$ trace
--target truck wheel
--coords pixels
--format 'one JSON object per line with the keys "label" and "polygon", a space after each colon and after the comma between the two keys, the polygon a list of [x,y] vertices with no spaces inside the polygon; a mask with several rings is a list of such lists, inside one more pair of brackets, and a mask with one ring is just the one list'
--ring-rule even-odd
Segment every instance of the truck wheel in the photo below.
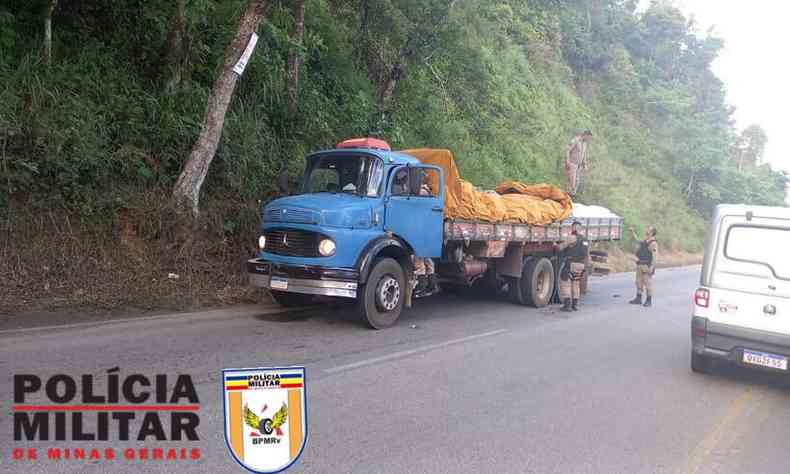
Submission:
{"label": "truck wheel", "polygon": [[528,259],[524,265],[521,278],[517,281],[512,282],[510,296],[516,302],[523,305],[527,305],[539,308],[546,306],[549,302],[554,292],[555,282],[555,278],[554,269],[550,260],[543,258],[533,259]]}
{"label": "truck wheel", "polygon": [[[524,294],[525,294],[522,283],[524,281],[523,278],[508,277],[508,298],[515,304],[526,305],[527,303]],[[534,259],[531,257],[526,257],[522,266],[522,277],[523,277],[525,267]]]}
{"label": "truck wheel", "polygon": [[290,308],[291,307],[307,306],[311,304],[312,300],[312,296],[310,295],[272,290],[270,293],[275,301],[282,306]]}
{"label": "truck wheel", "polygon": [[374,329],[382,329],[392,326],[398,318],[402,310],[406,294],[406,284],[403,268],[392,258],[383,258],[374,263],[366,284],[358,291],[357,300],[357,306],[360,316]]}
{"label": "truck wheel", "polygon": [[529,283],[529,291],[525,293],[527,297],[527,304],[538,308],[546,306],[549,302],[554,291],[554,284],[555,278],[553,266],[548,258],[541,258],[533,261],[532,265],[526,267],[522,279]]}

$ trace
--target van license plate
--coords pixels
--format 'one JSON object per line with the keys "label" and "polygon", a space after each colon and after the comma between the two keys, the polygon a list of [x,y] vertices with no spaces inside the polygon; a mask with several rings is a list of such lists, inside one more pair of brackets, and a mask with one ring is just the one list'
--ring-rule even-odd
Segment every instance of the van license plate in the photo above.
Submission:
{"label": "van license plate", "polygon": [[788,367],[788,361],[787,357],[770,354],[766,353],[747,350],[743,350],[743,362],[748,364],[761,366],[786,371]]}
{"label": "van license plate", "polygon": [[276,276],[272,276],[270,281],[270,285],[271,289],[282,290],[286,290],[288,287],[288,282],[287,278],[278,277]]}

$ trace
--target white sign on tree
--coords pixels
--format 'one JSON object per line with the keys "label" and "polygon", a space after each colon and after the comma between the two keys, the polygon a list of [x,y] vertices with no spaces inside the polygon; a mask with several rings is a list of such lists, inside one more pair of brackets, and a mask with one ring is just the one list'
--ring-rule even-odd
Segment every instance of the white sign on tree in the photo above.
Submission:
{"label": "white sign on tree", "polygon": [[253,32],[251,35],[247,45],[241,56],[235,65],[234,64],[233,70],[237,75],[242,75],[253,52],[259,38],[257,34]]}

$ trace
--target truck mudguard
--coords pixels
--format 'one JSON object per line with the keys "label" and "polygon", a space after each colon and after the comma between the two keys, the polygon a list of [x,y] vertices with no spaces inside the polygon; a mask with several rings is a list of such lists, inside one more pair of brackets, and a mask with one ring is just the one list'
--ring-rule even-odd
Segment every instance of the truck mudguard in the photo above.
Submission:
{"label": "truck mudguard", "polygon": [[393,247],[398,249],[404,259],[408,259],[411,253],[407,244],[397,237],[391,236],[381,236],[368,243],[363,249],[359,256],[355,265],[359,272],[359,283],[364,285],[372,268],[373,262],[378,254],[387,247]]}

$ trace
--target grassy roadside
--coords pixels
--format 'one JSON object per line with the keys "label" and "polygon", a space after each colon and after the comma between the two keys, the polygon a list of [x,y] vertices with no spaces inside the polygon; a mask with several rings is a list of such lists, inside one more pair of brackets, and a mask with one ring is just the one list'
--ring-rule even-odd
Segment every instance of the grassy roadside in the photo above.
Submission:
{"label": "grassy roadside", "polygon": [[85,312],[112,315],[128,312],[177,311],[232,304],[267,302],[269,296],[248,287],[244,262],[256,253],[256,229],[259,224],[259,205],[209,197],[198,226],[188,236],[179,236],[166,204],[168,193],[161,191],[126,196],[124,204],[87,217],[79,212],[53,209],[35,210],[21,203],[8,208],[8,213],[0,222],[0,318],[19,318],[28,313]]}
{"label": "grassy roadside", "polygon": [[[657,268],[666,268],[688,266],[701,264],[703,259],[702,253],[691,253],[675,249],[668,249],[660,248]],[[632,253],[625,252],[619,247],[614,247],[608,251],[609,255],[606,267],[611,269],[612,273],[628,272],[632,272],[636,270],[635,257]]]}

